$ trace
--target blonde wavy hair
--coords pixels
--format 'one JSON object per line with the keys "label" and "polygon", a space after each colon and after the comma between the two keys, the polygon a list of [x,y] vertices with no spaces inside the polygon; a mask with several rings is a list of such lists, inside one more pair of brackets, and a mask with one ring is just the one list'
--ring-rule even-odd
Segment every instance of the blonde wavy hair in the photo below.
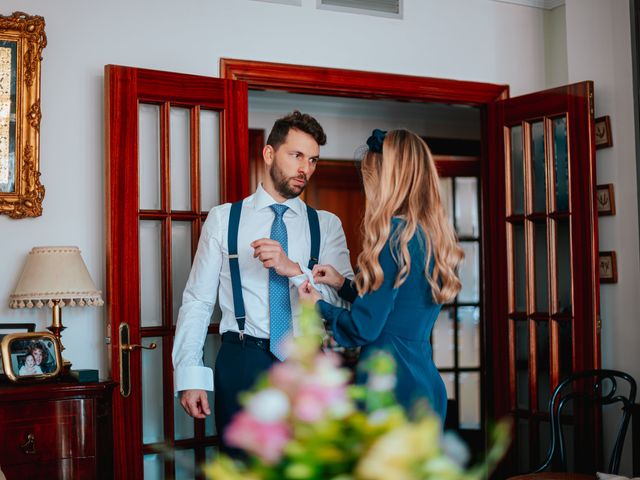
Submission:
{"label": "blonde wavy hair", "polygon": [[[455,272],[464,255],[442,204],[439,191],[439,177],[429,148],[419,136],[406,130],[396,130],[386,133],[381,153],[367,152],[361,165],[366,197],[366,206],[362,225],[363,247],[357,261],[359,271],[354,279],[360,295],[379,289],[384,279],[384,274],[379,261],[379,256],[390,235],[392,216],[404,219],[404,227],[395,231],[390,241],[393,258],[398,266],[398,272],[394,284],[394,289],[403,284],[411,271],[411,259],[408,244],[419,227],[424,233],[426,256],[425,265],[421,265],[432,290],[432,296],[435,302],[440,304],[452,301],[462,286]],[[432,255],[434,259],[433,272],[429,271]]]}

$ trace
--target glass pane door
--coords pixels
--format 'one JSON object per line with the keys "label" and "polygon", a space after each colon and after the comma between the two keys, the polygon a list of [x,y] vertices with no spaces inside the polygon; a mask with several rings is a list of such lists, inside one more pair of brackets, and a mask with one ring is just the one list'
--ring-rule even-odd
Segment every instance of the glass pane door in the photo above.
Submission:
{"label": "glass pane door", "polygon": [[573,313],[571,307],[571,227],[572,213],[568,199],[568,185],[569,181],[566,122],[566,115],[544,117],[511,125],[505,135],[507,158],[507,219],[509,294],[508,298],[509,337],[514,339],[510,362],[510,379],[515,396],[512,400],[512,408],[516,418],[518,462],[518,470],[528,472],[543,460],[549,440],[550,427],[546,416],[552,389],[572,371],[571,356],[565,353],[571,352]]}
{"label": "glass pane door", "polygon": [[[152,480],[165,478],[184,479],[198,478],[198,468],[216,447],[217,441],[213,420],[196,421],[186,414],[173,394],[171,352],[176,320],[202,224],[209,209],[219,203],[219,112],[194,106],[177,106],[168,102],[160,104],[139,103],[139,239],[141,318],[141,334],[144,346],[154,342],[159,346],[154,350],[145,350],[142,355],[142,430],[144,461],[144,478]],[[213,319],[205,347],[204,364],[212,368],[219,344],[216,319]]]}

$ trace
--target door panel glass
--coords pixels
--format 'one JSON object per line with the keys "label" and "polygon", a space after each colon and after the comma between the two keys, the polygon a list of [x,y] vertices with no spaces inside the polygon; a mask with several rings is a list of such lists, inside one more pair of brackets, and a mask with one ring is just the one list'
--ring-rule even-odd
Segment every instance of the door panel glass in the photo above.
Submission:
{"label": "door panel glass", "polygon": [[146,337],[142,339],[145,346],[151,343],[157,343],[157,348],[153,350],[141,350],[142,362],[142,395],[143,441],[144,444],[159,442],[164,440],[163,385],[163,373],[162,369],[163,347],[161,337]]}
{"label": "door panel glass", "polygon": [[165,478],[164,471],[164,460],[162,455],[158,454],[149,454],[144,456],[143,464],[144,474],[144,480],[162,480]]}
{"label": "door panel glass", "polygon": [[180,397],[173,396],[174,422],[174,432],[175,440],[180,440],[192,438],[194,437],[194,419],[186,413],[180,403]]}
{"label": "door panel glass", "polygon": [[219,324],[221,320],[222,314],[219,304],[219,301],[216,301],[212,315],[210,320],[210,324]]}
{"label": "door panel glass", "polygon": [[527,472],[530,470],[529,461],[530,440],[529,435],[529,422],[525,419],[519,419],[517,423],[517,450],[519,473]]}
{"label": "door panel glass", "polygon": [[546,188],[545,165],[544,130],[544,124],[541,120],[531,124],[531,155],[533,190],[533,212],[546,212]]}
{"label": "door panel glass", "polygon": [[529,332],[528,321],[514,321],[515,325],[516,343],[515,353],[516,357],[516,402],[517,408],[528,409],[529,405]]}
{"label": "door panel glass", "polygon": [[569,210],[569,171],[567,141],[567,125],[566,116],[553,120],[553,144],[555,167],[556,211],[563,212]]}
{"label": "door panel glass", "polygon": [[190,449],[184,450],[175,450],[175,480],[190,480],[195,478],[196,468],[195,457],[194,450]]}
{"label": "door panel glass", "polygon": [[480,376],[478,372],[460,373],[460,427],[470,429],[480,429]]}
{"label": "door panel glass", "polygon": [[191,266],[191,222],[180,222],[174,221],[171,226],[172,230],[172,244],[171,248],[172,254],[171,260],[172,274],[173,324],[177,322],[178,313],[182,302],[182,296],[189,274]]}
{"label": "door panel glass", "polygon": [[548,284],[548,266],[547,243],[547,227],[546,222],[534,223],[534,239],[535,243],[534,260],[535,290],[535,295],[536,305],[535,310],[538,312],[548,312],[548,306],[549,291]]}
{"label": "door panel glass", "polygon": [[155,105],[140,103],[138,109],[138,133],[139,189],[139,209],[161,210],[160,179],[160,127],[159,106]]}
{"label": "door panel glass", "polygon": [[442,373],[441,376],[444,382],[446,388],[447,394],[448,399],[456,399],[455,388],[455,373]]}
{"label": "door panel glass", "polygon": [[550,397],[550,359],[549,336],[549,324],[545,321],[535,321],[536,331],[536,350],[537,372],[537,393],[538,411],[548,411],[548,404]]}
{"label": "door panel glass", "polygon": [[453,198],[453,179],[450,177],[440,177],[439,182],[439,191],[441,198],[442,204],[446,211],[449,221],[454,225]]}
{"label": "door panel glass", "polygon": [[[538,442],[538,457],[536,463],[537,465],[542,464],[546,458],[551,439],[551,427],[549,421],[541,421],[538,426],[539,441]],[[545,410],[548,411],[548,408]]]}
{"label": "door panel glass", "polygon": [[511,184],[510,189],[511,193],[512,209],[509,213],[513,215],[524,213],[524,175],[523,160],[522,127],[518,125],[510,128],[511,142],[511,149],[510,153],[511,167]]}
{"label": "door panel glass", "polygon": [[458,307],[458,345],[459,367],[480,367],[480,309],[477,307]]}
{"label": "door panel glass", "polygon": [[514,302],[515,312],[526,312],[526,257],[524,224],[512,224],[513,248],[513,276]]}
{"label": "door panel glass", "polygon": [[[216,334],[209,334],[206,338],[204,348],[204,356],[203,360],[204,366],[211,368],[213,370],[215,367],[215,362],[221,343],[221,336]],[[211,436],[216,435],[216,431],[214,419],[214,415],[208,415],[205,420],[205,436]],[[208,392],[208,398],[210,407],[214,405],[214,396],[213,392]]]}
{"label": "door panel glass", "polygon": [[568,217],[556,221],[556,247],[557,251],[556,255],[557,261],[556,269],[557,279],[557,294],[558,300],[557,313],[572,313],[572,303],[571,294],[572,288],[571,265],[571,245],[570,226]]}
{"label": "door panel glass", "polygon": [[141,327],[162,326],[162,270],[161,261],[162,257],[161,248],[161,237],[162,225],[160,221],[155,221],[141,220],[139,224],[140,293]]}
{"label": "door panel glass", "polygon": [[190,183],[191,177],[190,170],[191,166],[190,121],[190,109],[177,107],[171,107],[170,114],[170,172],[171,194],[171,210],[176,211],[186,211],[191,209],[191,192]]}
{"label": "door panel glass", "polygon": [[454,367],[454,326],[453,309],[449,308],[443,308],[440,312],[437,320],[434,326],[432,334],[432,339],[434,362],[438,368],[450,368]]}
{"label": "door panel glass", "polygon": [[219,119],[219,112],[210,110],[200,110],[200,177],[201,211],[208,211],[214,206],[220,204],[220,191],[219,158],[220,147],[219,134],[220,130]]}
{"label": "door panel glass", "polygon": [[559,345],[559,368],[560,376],[559,380],[560,382],[567,378],[573,370],[572,359],[572,348],[573,342],[571,322],[567,320],[562,321],[557,321],[556,324],[558,329]]}
{"label": "door panel glass", "polygon": [[458,302],[479,302],[479,285],[480,275],[479,268],[480,264],[479,249],[479,243],[475,241],[459,242],[466,255],[458,271],[459,277],[462,284],[462,288],[458,295]]}
{"label": "door panel glass", "polygon": [[458,235],[462,237],[479,237],[479,220],[478,216],[479,212],[478,203],[478,179],[474,177],[464,178],[466,177],[457,177],[455,180],[456,205],[455,210],[455,224]]}

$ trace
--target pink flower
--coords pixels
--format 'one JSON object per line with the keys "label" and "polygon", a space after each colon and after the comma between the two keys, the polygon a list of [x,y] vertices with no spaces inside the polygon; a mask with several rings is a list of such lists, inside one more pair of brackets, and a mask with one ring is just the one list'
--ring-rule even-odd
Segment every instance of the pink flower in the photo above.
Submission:
{"label": "pink flower", "polygon": [[287,424],[283,422],[274,422],[266,423],[258,421],[246,411],[243,410],[236,414],[225,433],[225,440],[231,446],[242,449],[261,458],[265,463],[274,464],[278,462],[282,457],[283,451],[285,446],[291,438],[291,433]]}
{"label": "pink flower", "polygon": [[328,386],[310,381],[310,382],[300,386],[293,399],[293,410],[295,417],[304,422],[316,422],[327,416],[329,412],[339,411],[347,399],[346,387],[342,385],[332,386]]}
{"label": "pink flower", "polygon": [[281,390],[290,395],[292,395],[299,384],[307,374],[301,366],[301,365],[291,362],[285,361],[286,362],[274,364],[269,371],[269,379],[272,386]]}

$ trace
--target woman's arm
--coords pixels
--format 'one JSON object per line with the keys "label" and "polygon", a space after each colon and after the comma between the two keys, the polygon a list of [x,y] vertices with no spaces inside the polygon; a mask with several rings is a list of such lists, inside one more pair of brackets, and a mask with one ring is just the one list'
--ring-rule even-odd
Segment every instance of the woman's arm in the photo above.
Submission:
{"label": "woman's arm", "polygon": [[378,338],[387,321],[389,315],[393,308],[398,291],[393,287],[397,273],[397,266],[392,256],[388,241],[380,255],[379,259],[384,275],[383,283],[377,291],[367,293],[360,297],[355,298],[350,311],[336,307],[322,300],[318,301],[316,305],[327,324],[328,329],[332,331],[335,339],[340,345],[347,347],[354,347],[368,344]]}

